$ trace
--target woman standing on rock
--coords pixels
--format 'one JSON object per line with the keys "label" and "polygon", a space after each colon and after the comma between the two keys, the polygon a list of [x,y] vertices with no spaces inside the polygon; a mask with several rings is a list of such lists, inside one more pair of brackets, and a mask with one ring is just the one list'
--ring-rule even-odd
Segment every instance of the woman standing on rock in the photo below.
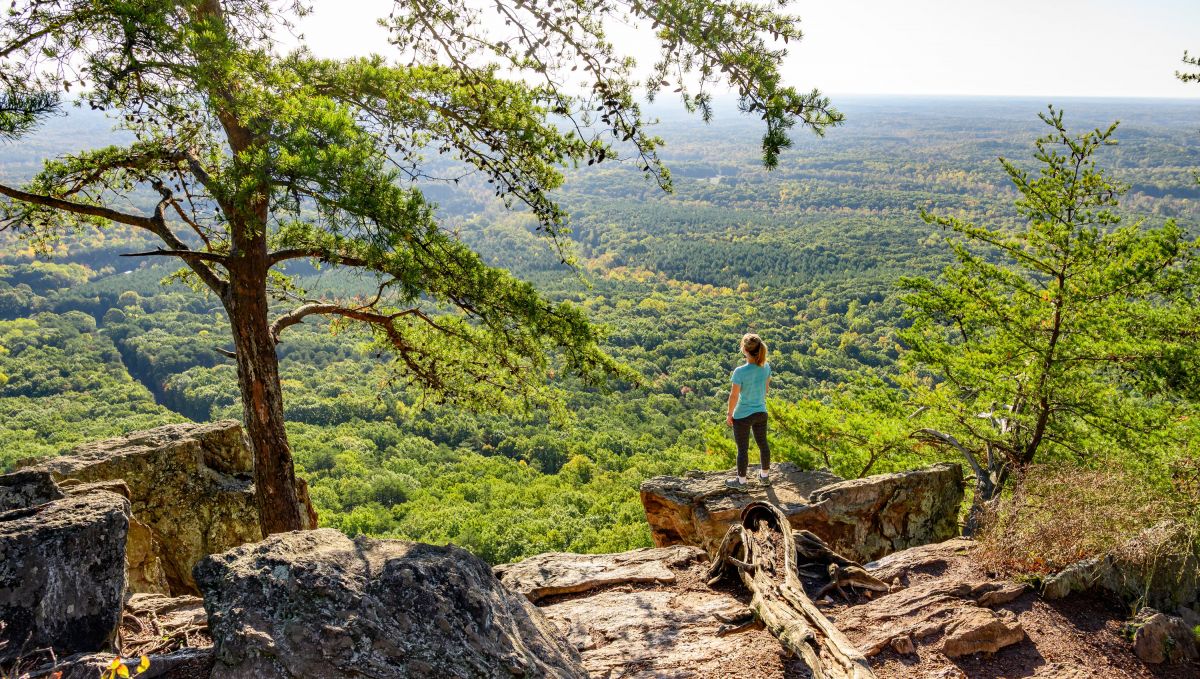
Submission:
{"label": "woman standing on rock", "polygon": [[725,480],[730,487],[744,487],[747,482],[748,452],[749,438],[752,431],[760,454],[759,483],[769,484],[770,454],[767,439],[767,411],[765,399],[768,390],[771,371],[767,358],[767,346],[757,334],[747,333],[741,340],[740,347],[746,362],[733,371],[731,393],[728,401],[727,424],[732,426],[737,450],[737,477]]}

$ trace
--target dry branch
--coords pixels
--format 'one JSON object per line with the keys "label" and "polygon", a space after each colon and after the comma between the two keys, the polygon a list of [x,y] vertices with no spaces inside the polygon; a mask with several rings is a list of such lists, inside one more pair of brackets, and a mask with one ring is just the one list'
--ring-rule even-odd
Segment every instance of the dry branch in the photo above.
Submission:
{"label": "dry branch", "polygon": [[800,530],[794,535],[783,512],[770,503],[754,502],[744,508],[741,523],[732,525],[721,543],[709,571],[711,585],[726,573],[735,573],[753,596],[749,606],[756,619],[766,626],[788,650],[802,658],[814,676],[820,679],[871,679],[875,677],[865,658],[848,640],[816,607],[806,594],[797,574],[799,557],[808,562],[821,561],[841,567],[858,566],[834,552],[814,535]]}

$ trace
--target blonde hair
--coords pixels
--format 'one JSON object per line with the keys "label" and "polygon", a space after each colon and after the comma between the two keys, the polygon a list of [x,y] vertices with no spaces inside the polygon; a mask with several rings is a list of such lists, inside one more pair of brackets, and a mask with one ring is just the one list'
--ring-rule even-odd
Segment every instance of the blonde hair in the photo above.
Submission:
{"label": "blonde hair", "polygon": [[763,366],[766,361],[768,352],[766,344],[757,334],[751,333],[746,333],[741,340],[740,345],[743,352],[747,354],[751,362],[759,366]]}

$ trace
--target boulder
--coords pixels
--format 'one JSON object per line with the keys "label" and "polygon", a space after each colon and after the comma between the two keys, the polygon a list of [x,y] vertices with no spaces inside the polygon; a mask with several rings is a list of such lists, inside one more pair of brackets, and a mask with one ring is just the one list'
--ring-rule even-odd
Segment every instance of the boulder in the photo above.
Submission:
{"label": "boulder", "polygon": [[955,538],[941,542],[915,547],[888,555],[864,565],[872,575],[885,582],[899,584],[907,586],[914,575],[919,574],[937,576],[946,572],[952,566],[968,555],[975,545],[973,540],[966,538]]}
{"label": "boulder", "polygon": [[1143,608],[1128,626],[1132,634],[1134,651],[1141,660],[1149,664],[1176,663],[1196,660],[1200,656],[1195,635],[1192,628],[1182,618],[1165,614],[1151,608]]}
{"label": "boulder", "polygon": [[10,659],[24,650],[50,648],[60,657],[76,653],[101,651],[111,644],[119,625],[126,584],[124,562],[130,512],[128,500],[116,494],[100,491],[81,496],[71,496],[0,514],[0,622],[0,658]]}
{"label": "boulder", "polygon": [[[202,557],[262,538],[253,485],[253,456],[236,420],[206,424],[181,424],[169,425],[79,447],[67,455],[41,462],[32,470],[49,473],[63,485],[124,481],[135,517],[146,530],[132,529],[130,589],[135,592],[161,592],[165,590],[175,594],[197,594],[191,570]],[[315,517],[302,486],[305,516]]]}
{"label": "boulder", "polygon": [[[163,556],[163,546],[156,540],[153,530],[135,516],[131,514],[126,545],[126,586],[130,592],[168,594],[171,590],[167,579]],[[114,492],[129,500],[131,495],[127,485],[121,479],[88,483],[83,483],[73,479],[67,479],[60,485],[68,494],[82,496],[98,491]]]}
{"label": "boulder", "polygon": [[641,486],[641,498],[656,547],[663,547],[680,544],[700,547],[712,554],[730,525],[739,520],[742,508],[754,500],[770,500],[787,511],[806,505],[808,496],[814,490],[842,480],[825,470],[804,471],[789,463],[781,463],[772,467],[773,485],[763,487],[752,482],[744,489],[731,489],[723,483],[733,472],[711,472],[689,471],[683,477],[661,476],[646,480]]}
{"label": "boulder", "polygon": [[706,561],[706,552],[696,547],[678,545],[665,548],[645,548],[622,553],[593,555],[562,553],[545,553],[515,563],[498,566],[494,569],[503,584],[511,589],[524,595],[535,603],[545,597],[575,593],[625,583],[648,584],[672,584],[676,581],[675,568],[693,562]]}
{"label": "boulder", "polygon": [[857,561],[870,561],[891,552],[955,537],[958,533],[958,511],[963,498],[964,484],[959,464],[945,463],[914,471],[844,481],[826,471],[803,471],[786,462],[773,468],[773,485],[761,486],[753,481],[741,490],[723,485],[732,472],[690,472],[684,477],[655,477],[641,484],[641,497],[656,546],[663,547],[677,544],[696,545],[713,554],[730,525],[737,520],[743,507],[754,501],[768,501],[782,508],[794,529],[806,529],[818,535],[835,550]]}
{"label": "boulder", "polygon": [[1025,637],[1024,631],[1013,612],[1007,610],[995,611],[985,608],[976,608],[966,607],[958,612],[946,627],[941,649],[942,654],[950,658],[954,658],[977,653],[994,653],[1002,648],[1022,641]]}
{"label": "boulder", "polygon": [[1044,579],[1043,595],[1051,599],[1061,599],[1073,593],[1097,588],[1107,591],[1126,603],[1139,603],[1161,610],[1172,610],[1200,603],[1200,558],[1186,525],[1165,521],[1146,530],[1125,544],[1100,557],[1082,560]]}
{"label": "boulder", "polygon": [[896,639],[902,639],[919,647],[940,639],[939,650],[949,658],[979,652],[993,652],[1022,640],[1025,632],[1011,611],[988,608],[1014,600],[1026,590],[1026,586],[1002,581],[937,579],[918,584],[851,608],[837,615],[834,623],[864,655],[871,657],[890,647]]}
{"label": "boulder", "polygon": [[27,508],[65,497],[49,473],[33,471],[20,471],[13,473],[0,475],[0,512]]}
{"label": "boulder", "polygon": [[371,676],[376,677],[586,677],[577,652],[562,642],[540,612],[523,596],[504,588],[486,563],[459,548],[359,537],[353,540],[331,528],[273,535],[263,541],[203,559],[195,568],[195,579],[203,594],[216,660],[213,676],[254,678]]}

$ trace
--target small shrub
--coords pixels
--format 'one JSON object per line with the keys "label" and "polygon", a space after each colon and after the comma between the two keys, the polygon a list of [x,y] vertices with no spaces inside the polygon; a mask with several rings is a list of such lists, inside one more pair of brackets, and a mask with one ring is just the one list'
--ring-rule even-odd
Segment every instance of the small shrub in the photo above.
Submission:
{"label": "small shrub", "polygon": [[1163,519],[1171,517],[1173,506],[1166,494],[1158,491],[1131,473],[1118,469],[1093,470],[1067,466],[1034,465],[1025,469],[1010,493],[990,508],[980,535],[981,555],[987,566],[1001,572],[1018,575],[1043,575],[1056,572],[1075,562],[1108,553]]}

